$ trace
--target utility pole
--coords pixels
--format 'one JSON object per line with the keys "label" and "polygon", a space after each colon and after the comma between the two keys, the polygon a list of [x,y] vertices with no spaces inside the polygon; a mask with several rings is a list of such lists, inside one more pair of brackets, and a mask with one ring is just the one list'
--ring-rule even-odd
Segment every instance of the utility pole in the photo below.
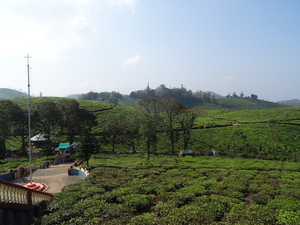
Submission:
{"label": "utility pole", "polygon": [[32,183],[32,154],[31,137],[31,123],[30,106],[30,76],[29,69],[30,71],[29,62],[29,58],[31,58],[31,55],[30,57],[28,53],[24,58],[27,58],[27,62],[28,78],[28,131],[29,149],[29,158],[30,176],[30,183]]}

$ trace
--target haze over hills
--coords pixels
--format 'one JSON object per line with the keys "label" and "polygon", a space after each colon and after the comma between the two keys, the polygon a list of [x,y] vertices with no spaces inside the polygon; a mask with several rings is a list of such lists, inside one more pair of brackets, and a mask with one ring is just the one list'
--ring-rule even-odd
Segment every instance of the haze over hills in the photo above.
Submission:
{"label": "haze over hills", "polygon": [[299,106],[300,108],[300,100],[298,99],[294,99],[290,100],[278,101],[278,103],[287,105],[297,107]]}
{"label": "haze over hills", "polygon": [[0,100],[2,99],[6,99],[21,98],[29,96],[25,93],[19,90],[16,90],[8,88],[0,88]]}
{"label": "haze over hills", "polygon": [[[215,96],[219,104],[219,107],[226,109],[246,109],[269,108],[292,107],[296,107],[300,106],[300,99],[294,99],[276,102],[265,101],[256,99],[242,98],[227,98],[212,91],[205,92],[210,94],[211,96]],[[26,92],[22,92],[21,90],[16,90],[8,88],[0,88],[0,100],[7,99],[19,98],[23,98],[28,96]],[[126,94],[122,94],[124,100],[119,100],[118,104],[123,105],[121,106],[136,107],[137,105],[138,99],[132,99]],[[211,104],[205,104],[205,105],[195,102],[185,105],[189,108],[197,108],[216,109],[218,106]],[[73,94],[66,97],[71,98],[78,99],[82,94]]]}

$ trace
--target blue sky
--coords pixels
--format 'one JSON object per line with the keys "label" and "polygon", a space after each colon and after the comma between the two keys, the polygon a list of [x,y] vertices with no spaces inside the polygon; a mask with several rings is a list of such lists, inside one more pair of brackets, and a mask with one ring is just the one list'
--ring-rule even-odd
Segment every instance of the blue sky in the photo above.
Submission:
{"label": "blue sky", "polygon": [[153,89],[163,84],[170,88],[183,86],[189,90],[213,91],[224,96],[235,91],[239,95],[242,91],[247,96],[255,93],[259,99],[276,101],[300,98],[300,61],[300,0],[294,0],[190,0],[186,1],[172,0],[10,0],[0,4],[0,87],[27,91],[27,62],[24,57],[27,53],[31,56],[30,63],[31,93],[37,96],[41,93],[45,96],[63,96],[90,92],[115,91],[129,95],[131,91],[144,89],[149,84]]}

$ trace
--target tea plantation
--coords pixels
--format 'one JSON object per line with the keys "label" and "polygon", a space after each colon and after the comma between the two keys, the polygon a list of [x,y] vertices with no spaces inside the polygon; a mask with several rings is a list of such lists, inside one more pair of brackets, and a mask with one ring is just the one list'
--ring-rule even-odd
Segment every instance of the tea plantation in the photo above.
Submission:
{"label": "tea plantation", "polygon": [[41,203],[39,213],[31,224],[51,225],[56,224],[72,224],[76,225],[87,224],[130,224],[134,225],[161,224],[224,224],[300,224],[300,169],[298,163],[282,161],[236,158],[232,159],[219,157],[198,156],[194,157],[190,156],[183,157],[162,155],[152,156],[148,161],[143,154],[122,154],[118,155],[98,155],[90,161],[91,172],[89,177],[65,187],[62,192],[55,195],[53,201]]}

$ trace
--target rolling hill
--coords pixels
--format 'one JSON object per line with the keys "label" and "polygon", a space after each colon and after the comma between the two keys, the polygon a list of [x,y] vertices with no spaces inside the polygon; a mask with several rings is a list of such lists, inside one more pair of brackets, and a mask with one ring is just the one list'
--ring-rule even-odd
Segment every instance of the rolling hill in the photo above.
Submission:
{"label": "rolling hill", "polygon": [[286,100],[277,102],[278,103],[287,105],[295,107],[299,107],[300,105],[300,100],[298,99],[294,99],[290,100]]}
{"label": "rolling hill", "polygon": [[[256,99],[253,99],[245,97],[242,98],[238,97],[230,97],[226,98],[219,95],[214,92],[210,92],[211,94],[216,96],[216,104],[208,102],[194,101],[193,102],[181,103],[190,109],[197,109],[214,110],[222,108],[223,109],[239,110],[244,109],[261,109],[276,108],[295,107],[300,106],[300,100],[296,99],[278,102],[273,102]],[[8,99],[23,98],[29,96],[25,93],[20,91],[7,88],[0,88],[0,99]],[[134,99],[128,97],[118,100],[118,105],[131,108],[138,109],[138,103],[139,99]],[[72,96],[67,96],[70,98],[77,98],[79,95],[74,95]]]}
{"label": "rolling hill", "polygon": [[21,98],[29,96],[25,93],[18,90],[15,90],[7,88],[0,88],[0,100],[3,99],[8,99]]}
{"label": "rolling hill", "polygon": [[[278,103],[267,101],[256,99],[247,98],[233,97],[226,98],[222,97],[224,98],[217,98],[216,101],[217,105],[210,102],[201,102],[201,101],[184,104],[187,108],[191,109],[195,109],[216,110],[221,108],[224,109],[236,110],[257,109],[281,108],[291,107],[288,105],[286,105],[282,103]],[[125,107],[129,107],[137,109],[138,107],[138,102],[140,99],[125,98],[127,99],[122,99],[118,101],[118,104]]]}
{"label": "rolling hill", "polygon": [[[246,107],[239,110],[218,108],[217,110],[205,110],[205,113],[198,118],[192,132],[189,149],[197,150],[198,153],[204,155],[209,154],[211,148],[216,149],[221,155],[229,155],[228,149],[233,148],[231,143],[240,143],[243,147],[239,146],[235,148],[240,154],[250,158],[255,157],[270,159],[283,159],[296,160],[300,160],[300,156],[297,151],[300,139],[299,137],[300,127],[300,108],[294,107],[283,107],[271,108],[272,105],[261,105],[262,109],[250,109]],[[99,125],[92,129],[96,134],[101,136],[105,124],[109,119],[116,118],[116,121],[122,116],[136,115],[137,110],[132,107],[115,106],[110,104],[98,101],[80,100],[75,100],[79,102],[79,107],[84,108],[95,113]],[[159,137],[157,144],[158,152],[165,153],[170,151],[170,142],[164,132],[158,132]],[[63,98],[53,97],[33,97],[31,104],[32,111],[35,111],[37,104],[43,101],[50,100],[55,102]],[[12,101],[25,109],[27,108],[27,103],[25,98],[17,98]],[[14,138],[7,143],[7,147],[12,148],[19,148],[19,141]],[[124,152],[130,152],[131,150],[127,143],[119,143],[117,148]],[[176,150],[179,151],[183,146],[183,141],[180,137],[175,145]],[[112,148],[109,143],[103,143],[102,148],[103,151],[108,151]],[[138,152],[146,151],[141,143],[136,143]],[[257,104],[257,108],[261,103],[267,104],[263,101],[257,100],[251,104]],[[40,128],[33,126],[32,130],[38,133]],[[235,103],[240,105],[240,102]],[[224,102],[223,104],[229,104]]]}

